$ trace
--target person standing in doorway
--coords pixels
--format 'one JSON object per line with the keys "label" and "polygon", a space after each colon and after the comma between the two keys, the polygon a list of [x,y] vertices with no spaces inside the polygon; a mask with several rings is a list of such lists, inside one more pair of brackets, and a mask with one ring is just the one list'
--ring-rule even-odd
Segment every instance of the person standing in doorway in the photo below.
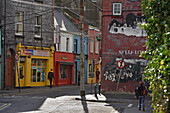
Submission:
{"label": "person standing in doorway", "polygon": [[53,69],[51,69],[51,70],[48,74],[48,78],[50,81],[50,88],[52,88],[52,83],[54,76]]}
{"label": "person standing in doorway", "polygon": [[99,78],[100,72],[97,68],[96,73],[96,83],[100,82],[99,81]]}

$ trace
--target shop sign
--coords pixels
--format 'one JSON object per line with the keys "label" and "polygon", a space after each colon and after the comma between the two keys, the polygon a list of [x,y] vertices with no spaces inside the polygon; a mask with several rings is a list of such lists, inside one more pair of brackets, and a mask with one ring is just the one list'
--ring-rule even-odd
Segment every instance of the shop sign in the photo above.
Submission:
{"label": "shop sign", "polygon": [[67,60],[67,56],[63,55],[62,58],[63,60]]}
{"label": "shop sign", "polygon": [[34,55],[33,50],[25,49],[21,49],[21,55],[33,55],[33,53]]}
{"label": "shop sign", "polygon": [[34,50],[34,55],[39,56],[49,56],[49,51],[39,50]]}

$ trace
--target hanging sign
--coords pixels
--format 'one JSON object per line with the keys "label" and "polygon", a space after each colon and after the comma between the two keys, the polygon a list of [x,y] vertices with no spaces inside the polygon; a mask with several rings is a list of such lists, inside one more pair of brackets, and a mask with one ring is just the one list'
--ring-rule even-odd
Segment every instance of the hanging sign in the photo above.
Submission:
{"label": "hanging sign", "polygon": [[102,34],[100,32],[96,37],[97,40],[100,41],[102,40]]}
{"label": "hanging sign", "polygon": [[15,57],[15,58],[17,62],[19,58],[19,54],[17,53],[16,52]]}

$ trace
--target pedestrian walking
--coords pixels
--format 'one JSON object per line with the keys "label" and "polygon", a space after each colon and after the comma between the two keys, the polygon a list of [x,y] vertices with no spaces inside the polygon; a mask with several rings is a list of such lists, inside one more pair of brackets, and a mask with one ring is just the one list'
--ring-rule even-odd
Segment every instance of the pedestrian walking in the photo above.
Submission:
{"label": "pedestrian walking", "polygon": [[52,83],[54,76],[53,69],[51,69],[51,70],[48,74],[48,78],[50,81],[50,88],[52,88]]}
{"label": "pedestrian walking", "polygon": [[99,78],[100,72],[97,67],[96,74],[96,83],[100,82],[99,81]]}
{"label": "pedestrian walking", "polygon": [[144,83],[145,82],[141,81],[139,83],[140,86],[136,88],[135,92],[137,97],[139,100],[139,110],[141,110],[141,104],[142,102],[143,110],[144,112],[145,110],[145,108],[144,99],[147,94],[147,90],[145,86],[144,88]]}

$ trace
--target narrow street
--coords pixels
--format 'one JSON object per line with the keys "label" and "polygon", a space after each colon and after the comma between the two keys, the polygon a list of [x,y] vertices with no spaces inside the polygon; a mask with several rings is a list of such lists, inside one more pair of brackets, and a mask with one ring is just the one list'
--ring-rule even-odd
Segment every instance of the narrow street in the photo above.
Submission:
{"label": "narrow street", "polygon": [[[79,90],[80,92],[79,86],[68,86],[54,87],[51,89],[48,87],[31,88],[27,88],[21,89],[21,92],[19,93],[18,89],[11,90],[2,94],[2,91],[0,94],[1,94],[0,99],[0,113],[64,113],[62,112],[71,113],[83,113],[81,112],[88,113],[135,113],[139,112],[137,106],[138,101],[132,97],[135,95],[129,94],[111,94],[103,93],[100,95],[98,95],[98,101],[95,97],[93,93],[93,95],[91,95],[91,89],[90,85],[86,85],[85,88],[86,94],[85,98],[81,98],[79,95]],[[149,97],[147,97],[145,102],[146,106],[146,111],[143,112],[147,113],[152,113],[149,101],[150,101]]]}

